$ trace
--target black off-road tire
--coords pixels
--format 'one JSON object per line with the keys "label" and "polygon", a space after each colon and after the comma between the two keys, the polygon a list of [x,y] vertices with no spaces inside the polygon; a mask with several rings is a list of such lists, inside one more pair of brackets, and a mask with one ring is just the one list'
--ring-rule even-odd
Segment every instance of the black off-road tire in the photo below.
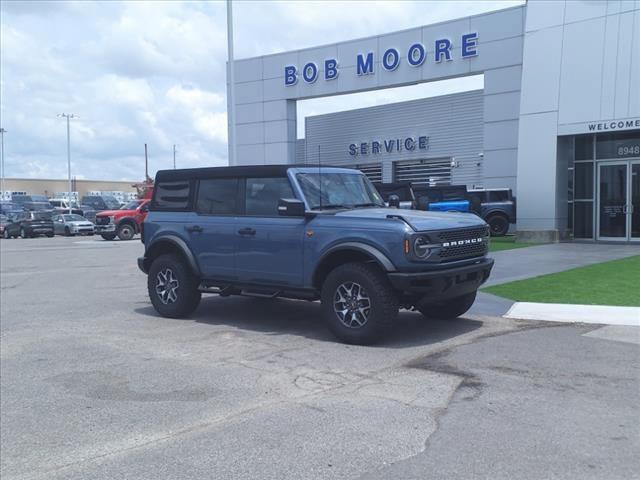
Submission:
{"label": "black off-road tire", "polygon": [[415,306],[418,311],[426,318],[445,319],[453,319],[459,317],[467,312],[471,307],[476,299],[476,291],[441,302],[433,303],[429,303],[428,299],[424,299]]}
{"label": "black off-road tire", "polygon": [[[322,286],[321,294],[322,306],[325,320],[330,331],[341,341],[349,344],[366,345],[374,343],[386,337],[395,323],[399,308],[398,299],[391,285],[386,277],[376,265],[362,263],[348,263],[337,267],[329,273]],[[345,325],[334,308],[334,302],[338,289],[341,285],[355,282],[363,288],[368,296],[370,307],[367,320],[362,326],[352,327]]]}
{"label": "black off-road tire", "polygon": [[54,237],[54,233],[52,231],[51,233],[47,233],[46,235],[49,239],[50,238]]}
{"label": "black off-road tire", "polygon": [[[156,310],[161,316],[171,318],[185,318],[192,314],[199,305],[201,298],[201,293],[198,289],[199,281],[182,258],[176,255],[168,254],[157,257],[152,263],[148,275],[148,294],[153,305]],[[177,286],[175,290],[175,300],[165,304],[157,290],[160,280],[160,276],[166,276],[169,271],[171,275],[177,282]]]}
{"label": "black off-road tire", "polygon": [[504,236],[508,233],[509,229],[509,221],[504,215],[496,214],[497,215],[492,215],[487,218],[486,221],[489,224],[491,236],[499,237],[500,236]]}
{"label": "black off-road tire", "polygon": [[20,237],[24,239],[29,238],[29,236],[26,232],[26,231],[23,226],[20,230]]}
{"label": "black off-road tire", "polygon": [[125,241],[131,240],[135,237],[136,230],[134,226],[128,223],[123,223],[118,226],[117,231],[117,235],[119,239]]}
{"label": "black off-road tire", "polygon": [[116,235],[117,234],[110,233],[108,234],[101,234],[101,235],[104,240],[111,241],[115,239]]}

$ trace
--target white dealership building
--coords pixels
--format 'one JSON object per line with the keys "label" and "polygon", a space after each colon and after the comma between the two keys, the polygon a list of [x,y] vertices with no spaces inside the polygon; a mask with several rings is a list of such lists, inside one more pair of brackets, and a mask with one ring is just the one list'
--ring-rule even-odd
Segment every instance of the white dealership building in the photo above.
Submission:
{"label": "white dealership building", "polygon": [[[236,165],[318,162],[318,151],[323,164],[356,166],[376,180],[387,182],[405,179],[424,184],[465,184],[471,188],[511,188],[517,198],[517,231],[521,239],[548,241],[569,238],[580,240],[631,242],[640,240],[640,1],[531,1],[521,6],[381,35],[235,61],[235,105]],[[296,140],[296,101],[301,100],[404,86],[472,75],[484,75],[483,89],[305,118],[305,140]]]}

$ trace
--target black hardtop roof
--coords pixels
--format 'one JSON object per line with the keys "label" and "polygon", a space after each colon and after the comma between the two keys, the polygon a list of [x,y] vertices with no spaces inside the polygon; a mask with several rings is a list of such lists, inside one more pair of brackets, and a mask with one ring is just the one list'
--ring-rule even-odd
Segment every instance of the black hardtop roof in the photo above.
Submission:
{"label": "black hardtop roof", "polygon": [[[218,178],[241,177],[276,177],[285,176],[287,171],[292,168],[313,168],[318,166],[313,164],[274,164],[270,165],[236,166],[212,167],[160,170],[156,172],[156,182],[164,181],[185,180],[197,178]],[[349,168],[347,167],[339,167],[328,165],[321,165],[322,168]]]}

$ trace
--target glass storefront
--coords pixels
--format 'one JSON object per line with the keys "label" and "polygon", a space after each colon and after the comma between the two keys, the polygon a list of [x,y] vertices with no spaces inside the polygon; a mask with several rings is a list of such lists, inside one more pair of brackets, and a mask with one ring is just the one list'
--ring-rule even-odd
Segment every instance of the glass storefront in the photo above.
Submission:
{"label": "glass storefront", "polygon": [[573,137],[573,147],[568,154],[568,220],[567,225],[574,239],[609,240],[614,241],[640,241],[640,130],[615,133],[580,135]]}

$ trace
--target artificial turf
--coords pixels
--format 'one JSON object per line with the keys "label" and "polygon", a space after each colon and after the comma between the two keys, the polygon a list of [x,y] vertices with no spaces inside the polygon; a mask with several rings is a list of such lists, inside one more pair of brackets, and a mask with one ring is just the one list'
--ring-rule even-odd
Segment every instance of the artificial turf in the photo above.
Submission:
{"label": "artificial turf", "polygon": [[484,288],[483,291],[517,301],[551,303],[595,305],[640,306],[640,255],[577,268],[562,272],[535,277],[528,279]]}

